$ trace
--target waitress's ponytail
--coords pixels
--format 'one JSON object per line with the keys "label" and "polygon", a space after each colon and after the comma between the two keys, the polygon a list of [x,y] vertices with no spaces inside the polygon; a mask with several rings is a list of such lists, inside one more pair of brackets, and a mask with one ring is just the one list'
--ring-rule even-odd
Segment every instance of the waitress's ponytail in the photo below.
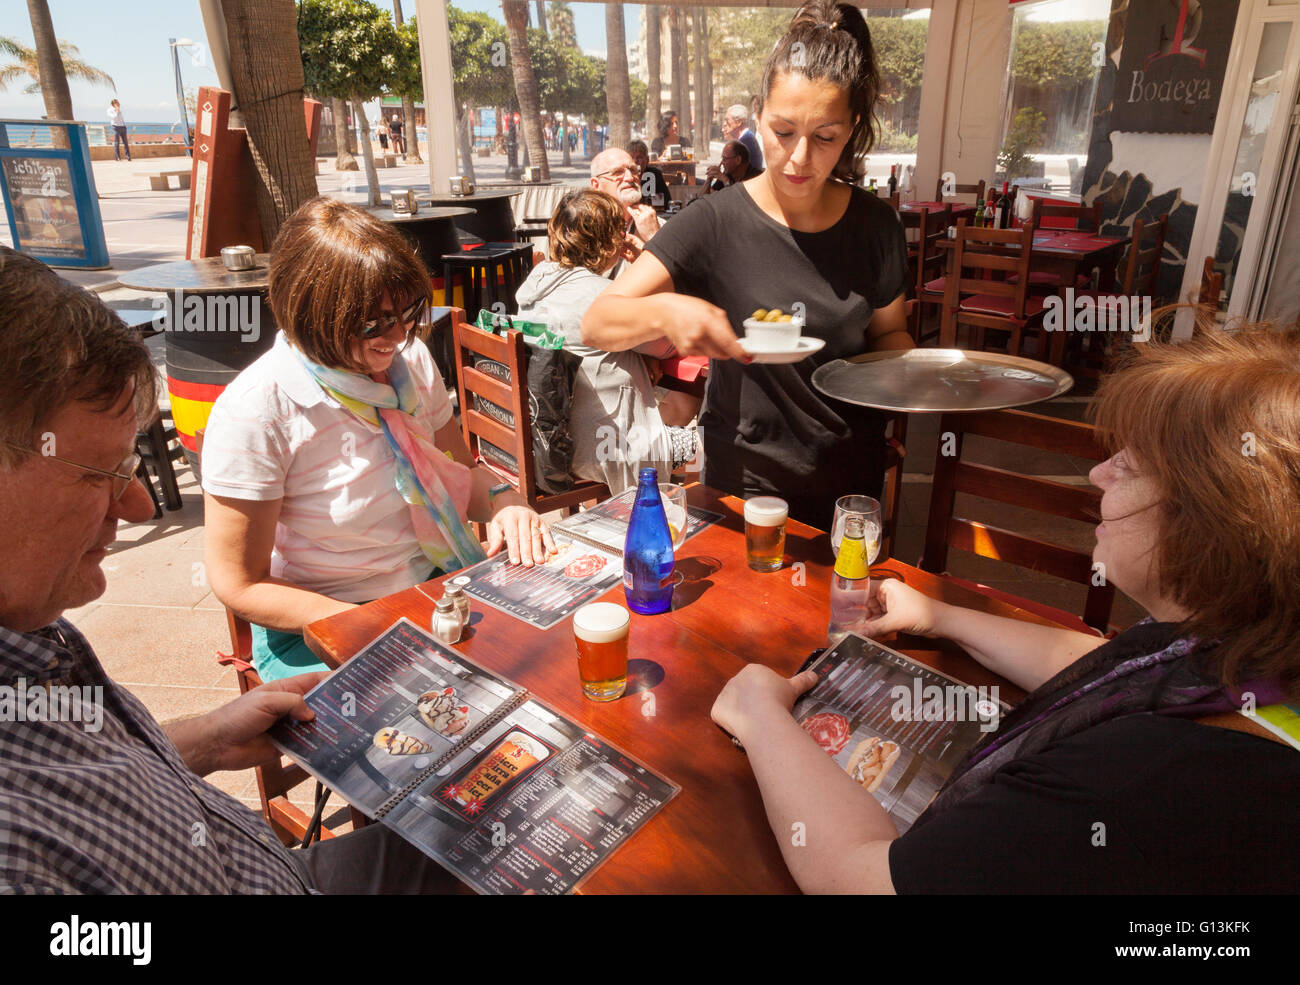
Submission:
{"label": "waitress's ponytail", "polygon": [[861,179],[865,166],[864,157],[876,143],[878,130],[875,106],[881,86],[869,29],[857,6],[830,0],[813,0],[799,9],[767,62],[762,83],[760,111],[765,104],[777,76],[786,73],[798,73],[813,81],[826,81],[846,90],[856,122],[851,136],[832,176],[855,184]]}

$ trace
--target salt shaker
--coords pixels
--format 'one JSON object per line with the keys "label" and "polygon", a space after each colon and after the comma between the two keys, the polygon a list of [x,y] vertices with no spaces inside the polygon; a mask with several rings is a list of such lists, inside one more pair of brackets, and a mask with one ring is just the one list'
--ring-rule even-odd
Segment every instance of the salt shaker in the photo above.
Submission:
{"label": "salt shaker", "polygon": [[452,600],[456,610],[460,615],[463,627],[469,624],[471,607],[469,599],[465,594],[461,585],[453,583],[445,586],[444,597]]}
{"label": "salt shaker", "polygon": [[460,614],[456,610],[455,603],[445,596],[437,601],[431,627],[434,636],[443,642],[450,644],[458,642],[461,636],[463,625]]}

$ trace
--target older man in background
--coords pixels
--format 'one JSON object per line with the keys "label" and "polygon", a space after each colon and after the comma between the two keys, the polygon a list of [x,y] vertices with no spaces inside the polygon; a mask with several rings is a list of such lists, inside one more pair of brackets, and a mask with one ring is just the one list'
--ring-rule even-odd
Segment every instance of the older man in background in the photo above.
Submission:
{"label": "older man in background", "polygon": [[627,217],[629,242],[638,253],[645,242],[651,239],[659,229],[659,220],[652,206],[642,204],[641,171],[630,153],[620,148],[610,148],[601,152],[592,160],[590,185],[594,188],[610,194],[622,204]]}
{"label": "older man in background", "polygon": [[[32,259],[0,246],[0,309],[6,315],[0,342],[0,513],[0,686],[28,695],[46,691],[48,711],[0,724],[0,893],[203,893],[410,892],[455,886],[434,862],[380,824],[291,853],[257,814],[200,778],[209,772],[246,769],[279,757],[266,732],[281,717],[311,718],[303,696],[324,674],[306,674],[264,685],[205,715],[161,726],[134,695],[110,679],[85,638],[61,614],[98,598],[107,588],[103,565],[120,521],[142,522],[152,518],[152,502],[135,475],[141,461],[134,447],[139,423],[155,409],[155,371],[146,347],[102,302]],[[86,696],[56,711],[54,694]]]}
{"label": "older man in background", "polygon": [[752,169],[764,169],[764,160],[761,145],[755,133],[746,126],[747,115],[745,107],[740,104],[734,104],[728,108],[722,124],[723,137],[728,140],[737,140],[744,145],[749,154],[749,164]]}

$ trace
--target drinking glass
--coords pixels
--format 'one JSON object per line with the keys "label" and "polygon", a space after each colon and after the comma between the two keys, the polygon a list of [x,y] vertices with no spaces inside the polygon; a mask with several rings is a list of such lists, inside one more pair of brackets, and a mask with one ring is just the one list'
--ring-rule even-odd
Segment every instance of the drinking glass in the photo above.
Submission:
{"label": "drinking glass", "polygon": [[686,491],[683,486],[673,483],[659,483],[659,489],[669,527],[674,553],[676,553],[684,541],[688,519],[686,496]]}
{"label": "drinking glass", "polygon": [[573,623],[580,680],[584,696],[595,701],[609,701],[620,697],[625,692],[628,661],[628,636],[630,617],[626,609],[616,603],[589,603],[574,612]]}
{"label": "drinking glass", "polygon": [[785,528],[788,515],[788,503],[777,497],[759,496],[745,501],[744,511],[747,563],[750,568],[757,571],[768,572],[779,570],[784,562]]}
{"label": "drinking glass", "polygon": [[882,528],[880,503],[876,499],[863,495],[845,495],[836,501],[835,511],[831,535],[832,555],[837,558],[846,520],[849,516],[856,515],[863,519],[868,565],[874,564],[879,554]]}

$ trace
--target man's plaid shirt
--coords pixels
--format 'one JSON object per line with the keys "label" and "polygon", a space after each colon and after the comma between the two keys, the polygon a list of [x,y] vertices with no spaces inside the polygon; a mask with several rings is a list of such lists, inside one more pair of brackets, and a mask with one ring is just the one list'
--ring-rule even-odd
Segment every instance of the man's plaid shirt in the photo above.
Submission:
{"label": "man's plaid shirt", "polygon": [[0,721],[0,892],[155,893],[307,893],[301,870],[258,815],[192,773],[153,717],[135,697],[109,680],[85,638],[63,618],[38,632],[23,634],[0,628],[0,687],[17,687],[23,678],[28,689],[47,684],[103,687],[102,729],[88,732],[83,722]]}

